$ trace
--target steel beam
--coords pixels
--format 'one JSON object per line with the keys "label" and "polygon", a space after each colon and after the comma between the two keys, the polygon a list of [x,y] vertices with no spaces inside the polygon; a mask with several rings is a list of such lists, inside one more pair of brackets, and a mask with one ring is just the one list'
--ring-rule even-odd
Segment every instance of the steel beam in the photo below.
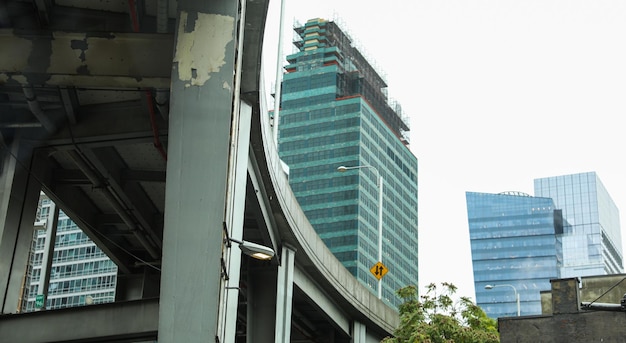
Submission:
{"label": "steel beam", "polygon": [[[83,148],[81,150],[83,155],[89,160],[89,164],[95,168],[94,172],[98,174],[103,180],[106,180],[106,185],[93,185],[97,188],[105,187],[110,189],[115,195],[113,200],[126,210],[119,216],[131,216],[132,222],[143,235],[149,236],[154,245],[160,250],[161,248],[162,217],[157,220],[154,214],[158,212],[155,206],[146,194],[143,188],[136,182],[122,182],[121,177],[122,171],[126,169],[126,164],[113,147],[102,147],[93,149]],[[130,227],[131,230],[135,228]]]}
{"label": "steel beam", "polygon": [[127,252],[123,251],[115,241],[115,237],[105,237],[102,232],[98,231],[102,212],[93,202],[83,190],[81,186],[77,186],[73,184],[59,183],[54,175],[54,163],[51,159],[51,151],[43,148],[36,150],[32,170],[44,191],[50,198],[54,202],[98,245],[115,263],[118,267],[121,274],[130,274],[134,261]]}
{"label": "steel beam", "polygon": [[[118,102],[105,104],[82,106],[76,109],[77,115],[80,119],[80,125],[72,126],[62,126],[53,136],[42,135],[41,130],[34,130],[24,131],[24,137],[46,146],[54,146],[60,149],[75,149],[75,145],[87,145],[92,148],[98,147],[138,143],[152,143],[154,139],[150,118],[143,103],[139,100]],[[157,127],[162,128],[159,133],[162,141],[166,141],[167,131],[167,123],[159,116],[155,118]]]}

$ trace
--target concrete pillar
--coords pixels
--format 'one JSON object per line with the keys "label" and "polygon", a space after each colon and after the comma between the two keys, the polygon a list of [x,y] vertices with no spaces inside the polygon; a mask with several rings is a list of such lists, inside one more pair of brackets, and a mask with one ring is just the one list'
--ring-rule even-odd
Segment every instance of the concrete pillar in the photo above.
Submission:
{"label": "concrete pillar", "polygon": [[281,265],[277,267],[273,266],[268,262],[259,262],[252,259],[249,264],[248,279],[247,334],[247,342],[252,343],[262,342],[283,343],[290,343],[291,331],[291,319],[293,299],[293,276],[295,265],[295,249],[285,246],[281,250]]}
{"label": "concrete pillar", "polygon": [[[227,206],[227,226],[229,237],[239,240],[243,240],[244,215],[245,210],[248,162],[249,157],[250,133],[252,113],[252,107],[242,102],[239,107],[238,116],[235,117],[233,128],[234,135],[233,139],[236,143],[236,149],[232,155],[231,163],[233,167],[229,169],[231,174],[229,186]],[[239,297],[239,291],[242,253],[236,244],[232,244],[230,249],[224,249],[224,260],[228,275],[228,280],[222,290],[224,300],[221,305],[220,324],[220,342],[227,343],[236,343],[236,328]]]}
{"label": "concrete pillar", "polygon": [[179,0],[171,83],[165,211],[159,317],[159,343],[215,341],[218,336],[218,315],[222,282],[221,265],[230,143],[235,74],[236,30],[238,18],[238,0]]}
{"label": "concrete pillar", "polygon": [[366,343],[366,336],[367,338],[366,331],[366,327],[364,324],[357,321],[352,322],[353,329],[352,327],[352,339],[351,343]]}
{"label": "concrete pillar", "polygon": [[249,259],[248,264],[247,301],[247,322],[246,343],[266,343],[274,342],[275,337],[276,319],[276,298],[277,274],[278,270],[276,266],[272,266],[269,262],[265,262]]}
{"label": "concrete pillar", "polygon": [[17,139],[9,146],[0,146],[1,155],[0,186],[0,313],[5,314],[18,312],[20,306],[19,301],[24,282],[24,278],[33,236],[33,227],[35,220],[39,194],[41,187],[33,175],[26,169],[31,167],[32,157],[32,149]]}
{"label": "concrete pillar", "polygon": [[274,342],[279,343],[289,343],[291,335],[291,321],[293,298],[293,285],[295,262],[295,249],[288,246],[283,246],[281,257],[281,264],[278,269],[277,278],[276,307],[276,323],[275,338]]}

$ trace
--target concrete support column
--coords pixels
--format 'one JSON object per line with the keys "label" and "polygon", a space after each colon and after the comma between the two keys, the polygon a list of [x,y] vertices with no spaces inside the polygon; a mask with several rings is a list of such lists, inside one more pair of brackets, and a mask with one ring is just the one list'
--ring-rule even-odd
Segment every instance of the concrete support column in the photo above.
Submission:
{"label": "concrete support column", "polygon": [[216,341],[218,337],[218,317],[222,279],[223,224],[225,220],[226,196],[230,149],[230,138],[235,78],[236,29],[238,18],[238,0],[179,0],[171,82],[165,212],[159,316],[159,343]]}
{"label": "concrete support column", "polygon": [[33,236],[33,227],[35,220],[39,194],[41,187],[34,177],[26,170],[31,167],[32,155],[32,148],[15,139],[10,147],[0,146],[1,169],[0,174],[0,313],[5,314],[18,312],[20,308],[20,297],[23,287],[26,268]]}
{"label": "concrete support column", "polygon": [[364,324],[357,321],[352,322],[353,329],[352,327],[352,339],[351,343],[366,343],[366,327]]}
{"label": "concrete support column", "polygon": [[277,267],[272,265],[268,262],[263,262],[251,259],[248,259],[247,316],[246,320],[247,324],[246,343],[269,342],[274,342],[276,323],[276,293]]}
{"label": "concrete support column", "polygon": [[295,262],[295,249],[283,245],[281,257],[281,264],[278,269],[277,281],[276,304],[276,323],[275,338],[274,342],[281,343],[289,343],[291,335],[291,322],[293,298],[293,286]]}
{"label": "concrete support column", "polygon": [[248,275],[247,337],[248,343],[265,342],[281,343],[290,342],[291,319],[293,299],[293,284],[295,264],[295,249],[285,246],[281,250],[281,265],[277,268],[266,262],[261,262],[250,259]]}
{"label": "concrete support column", "polygon": [[[242,102],[239,107],[239,112],[234,121],[233,130],[233,143],[236,148],[232,155],[230,177],[227,206],[227,226],[229,236],[238,240],[243,240],[243,232],[246,195],[248,161],[252,108],[247,104]],[[220,342],[227,343],[236,343],[236,327],[239,296],[239,289],[242,253],[235,243],[228,249],[224,250],[224,260],[228,275],[228,280],[222,290],[224,300],[221,304],[220,325]]]}

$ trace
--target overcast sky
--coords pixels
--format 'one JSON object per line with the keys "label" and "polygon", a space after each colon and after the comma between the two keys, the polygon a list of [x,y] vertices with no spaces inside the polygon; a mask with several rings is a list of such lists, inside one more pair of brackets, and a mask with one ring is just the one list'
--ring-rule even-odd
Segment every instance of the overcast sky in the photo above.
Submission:
{"label": "overcast sky", "polygon": [[[533,180],[537,178],[592,171],[596,172],[622,212],[622,228],[626,228],[626,164],[624,160],[626,137],[623,117],[626,110],[626,0],[388,0],[383,2],[370,0],[319,0],[312,2],[285,0],[284,51],[291,52],[294,20],[304,23],[308,19],[317,17],[338,21],[370,59],[387,75],[390,95],[400,102],[411,123],[411,151],[418,157],[420,289],[432,282],[451,282],[459,288],[457,295],[475,298],[473,280],[465,198],[465,191],[487,192],[520,191],[533,195]],[[280,2],[271,0],[266,33],[277,36]],[[266,78],[275,78],[276,42],[265,50]]]}

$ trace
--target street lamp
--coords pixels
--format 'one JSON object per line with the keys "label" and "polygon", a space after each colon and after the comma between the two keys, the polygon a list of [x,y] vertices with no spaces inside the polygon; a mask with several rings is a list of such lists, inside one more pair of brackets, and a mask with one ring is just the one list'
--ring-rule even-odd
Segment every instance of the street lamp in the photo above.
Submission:
{"label": "street lamp", "polygon": [[275,253],[274,250],[266,246],[251,242],[242,240],[238,240],[229,236],[227,241],[231,241],[238,244],[240,249],[244,254],[260,260],[271,260]]}
{"label": "street lamp", "polygon": [[520,314],[520,299],[519,294],[514,286],[510,284],[499,284],[497,285],[487,285],[484,287],[486,290],[490,290],[496,287],[509,287],[513,288],[516,299],[517,307],[517,315],[519,318]]}
{"label": "street lamp", "polygon": [[244,254],[259,260],[271,260],[275,254],[275,252],[272,248],[259,244],[243,240],[236,239],[230,236],[225,221],[223,224],[224,239],[224,243],[230,248],[232,242],[236,243]]}
{"label": "street lamp", "polygon": [[[345,172],[349,170],[354,169],[371,168],[375,173],[377,177],[378,181],[379,194],[378,201],[378,262],[382,262],[382,233],[383,211],[383,179],[379,172],[377,168],[369,165],[360,165],[358,166],[340,166],[336,169],[340,172]],[[381,285],[382,281],[382,277],[378,280],[377,291],[379,300],[382,298],[382,289]]]}

